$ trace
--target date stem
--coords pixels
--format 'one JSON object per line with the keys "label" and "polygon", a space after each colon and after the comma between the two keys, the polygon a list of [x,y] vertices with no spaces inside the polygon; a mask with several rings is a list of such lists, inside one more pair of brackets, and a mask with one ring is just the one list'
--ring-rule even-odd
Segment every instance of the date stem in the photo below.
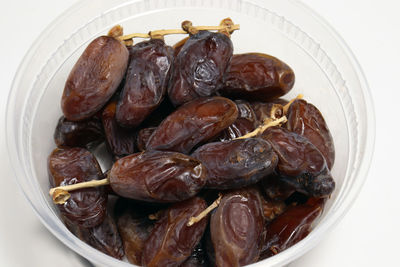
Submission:
{"label": "date stem", "polygon": [[204,210],[198,215],[190,218],[188,223],[187,224],[189,227],[196,223],[200,221],[204,218],[214,209],[219,206],[222,196],[222,194],[219,194],[219,197],[208,207]]}
{"label": "date stem", "polygon": [[280,125],[286,122],[287,120],[286,116],[282,116],[281,118],[273,120],[269,119],[269,118],[264,120],[263,124],[261,125],[251,132],[244,135],[236,138],[232,140],[241,139],[250,138],[258,135],[261,134],[267,129],[271,127]]}
{"label": "date stem", "polygon": [[102,186],[110,184],[110,182],[108,178],[104,178],[106,179],[98,180],[94,180],[80,183],[52,188],[49,191],[49,193],[52,198],[54,203],[57,204],[64,204],[70,197],[69,191],[86,188]]}
{"label": "date stem", "polygon": [[288,103],[283,107],[283,111],[285,115],[286,115],[290,106],[295,100],[301,99],[304,97],[302,96],[304,95],[300,94],[298,95],[294,98],[289,101],[289,103]]}
{"label": "date stem", "polygon": [[240,29],[240,24],[235,24],[228,18],[223,20],[219,26],[193,26],[190,21],[186,21],[182,22],[182,29],[170,29],[154,30],[147,33],[135,33],[117,37],[122,41],[130,40],[133,38],[159,38],[166,35],[177,34],[194,34],[199,31],[204,30],[224,32],[231,33],[236,30]]}

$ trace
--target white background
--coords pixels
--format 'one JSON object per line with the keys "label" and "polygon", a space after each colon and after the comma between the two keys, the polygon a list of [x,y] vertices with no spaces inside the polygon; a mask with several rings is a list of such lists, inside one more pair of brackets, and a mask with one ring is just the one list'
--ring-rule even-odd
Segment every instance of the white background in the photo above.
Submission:
{"label": "white background", "polygon": [[[303,0],[329,22],[347,42],[359,61],[369,82],[375,105],[377,123],[375,152],[367,181],[353,207],[334,230],[326,236],[319,246],[289,266],[333,266],[400,266],[399,254],[400,226],[399,190],[400,186],[400,147],[399,143],[400,105],[400,4],[398,0],[337,0],[333,1],[315,0]],[[0,14],[0,83],[0,142],[1,150],[0,171],[0,267],[38,266],[43,267],[54,266],[67,267],[90,266],[88,262],[83,261],[51,235],[39,221],[19,191],[10,168],[6,152],[4,133],[4,117],[6,100],[11,83],[19,63],[32,42],[49,23],[77,0],[56,1],[52,0],[14,0],[1,3]]]}

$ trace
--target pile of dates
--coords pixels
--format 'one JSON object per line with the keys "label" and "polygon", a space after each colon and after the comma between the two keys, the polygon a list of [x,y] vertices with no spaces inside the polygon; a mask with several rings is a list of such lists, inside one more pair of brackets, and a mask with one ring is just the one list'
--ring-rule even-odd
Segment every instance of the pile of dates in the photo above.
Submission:
{"label": "pile of dates", "polygon": [[[73,68],[66,82],[61,101],[63,115],[59,120],[53,136],[57,147],[47,159],[51,188],[107,178],[110,185],[70,191],[70,198],[63,204],[57,204],[62,219],[70,231],[84,242],[110,256],[141,266],[243,266],[271,257],[305,238],[312,229],[313,222],[321,215],[326,201],[336,186],[330,172],[335,156],[333,140],[323,116],[315,106],[300,98],[290,102],[281,98],[293,88],[295,80],[294,72],[287,64],[272,56],[260,53],[233,54],[233,45],[229,35],[222,32],[198,31],[171,47],[160,38],[154,38],[129,46],[114,36],[100,36],[90,43]],[[111,169],[102,170],[94,154],[95,149],[104,142],[113,161]],[[271,127],[253,137],[241,138],[266,122],[285,117],[285,123]],[[214,202],[217,207],[190,226],[189,221],[208,208]]]}

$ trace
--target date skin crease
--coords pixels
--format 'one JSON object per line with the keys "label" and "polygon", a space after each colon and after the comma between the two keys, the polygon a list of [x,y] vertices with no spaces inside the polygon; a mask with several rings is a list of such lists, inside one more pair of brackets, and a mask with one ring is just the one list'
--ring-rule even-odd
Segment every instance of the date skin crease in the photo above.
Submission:
{"label": "date skin crease", "polygon": [[67,119],[73,121],[79,121],[89,118],[102,108],[116,91],[124,76],[126,71],[129,57],[129,53],[126,47],[121,42],[114,38],[106,36],[101,36],[92,41],[85,50],[72,69],[66,82],[61,102],[62,111]]}
{"label": "date skin crease", "polygon": [[147,144],[146,148],[150,150],[164,150],[180,152],[186,154],[190,152],[196,144],[209,140],[217,135],[233,123],[238,118],[238,110],[236,104],[232,101],[226,98],[220,97],[210,97],[208,98],[200,98],[187,103],[168,116],[159,126],[152,135]]}

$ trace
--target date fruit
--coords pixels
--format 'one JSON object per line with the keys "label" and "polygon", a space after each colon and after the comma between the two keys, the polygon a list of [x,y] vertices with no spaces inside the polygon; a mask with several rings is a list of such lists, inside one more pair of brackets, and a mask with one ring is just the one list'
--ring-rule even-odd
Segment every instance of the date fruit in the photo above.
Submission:
{"label": "date fruit", "polygon": [[291,131],[306,137],[313,145],[317,147],[324,157],[327,163],[329,169],[332,169],[334,163],[335,155],[335,150],[332,136],[326,123],[321,113],[315,106],[310,103],[308,103],[304,100],[300,99],[295,101],[290,105],[287,116],[288,120],[286,124],[286,128]]}
{"label": "date fruit", "polygon": [[[92,180],[98,180],[103,178],[103,174],[95,157],[90,152],[83,148],[66,148],[64,149],[55,149],[48,158],[48,166],[50,183],[53,187],[60,186],[69,185]],[[86,228],[90,228],[99,225],[104,220],[106,213],[106,205],[107,197],[102,189],[103,188],[88,188],[76,190],[70,192],[70,198],[63,204],[58,204],[57,206],[64,217],[72,223]]]}
{"label": "date fruit", "polygon": [[114,192],[123,197],[150,202],[168,203],[181,201],[194,196],[202,189],[206,181],[206,171],[204,167],[198,160],[180,153],[161,151],[152,151],[148,152],[137,153],[120,159],[114,163],[110,172],[109,177],[111,186]]}
{"label": "date fruit", "polygon": [[128,63],[129,53],[126,47],[118,40],[114,38],[106,36],[101,36],[92,41],[85,50],[74,66],[66,82],[62,98],[61,105],[64,115],[68,120],[77,121],[87,119],[93,115],[104,106],[116,91],[124,76]]}
{"label": "date fruit", "polygon": [[266,235],[263,247],[263,251],[261,257],[263,259],[270,257],[290,247],[305,238],[311,230],[311,225],[321,214],[325,203],[325,199],[310,198],[305,204],[295,206],[291,206],[282,214],[266,226]]}
{"label": "date fruit", "polygon": [[225,85],[219,92],[224,96],[243,99],[250,101],[269,101],[286,94],[292,89],[295,81],[295,76],[293,70],[286,64],[280,60],[272,56],[260,53],[247,53],[241,54],[233,55],[230,65],[229,71],[225,74]]}
{"label": "date fruit", "polygon": [[83,241],[93,247],[110,256],[118,259],[122,259],[124,255],[124,251],[121,239],[116,225],[113,219],[108,215],[100,225],[90,228],[78,227],[77,236]]}
{"label": "date fruit", "polygon": [[301,185],[311,196],[318,197],[329,196],[333,191],[335,187],[335,183],[327,166],[325,159],[321,153],[309,140],[302,136],[281,127],[270,127],[262,134],[262,138],[270,142],[273,148],[279,157],[279,161],[277,167],[279,174],[288,178]]}
{"label": "date fruit", "polygon": [[268,142],[258,138],[250,138],[248,139],[240,139],[223,142],[219,142],[209,143],[202,146],[195,150],[191,156],[199,160],[204,165],[207,170],[207,177],[206,188],[218,189],[222,190],[238,188],[257,183],[259,180],[273,172],[278,162],[278,157]]}
{"label": "date fruit", "polygon": [[224,266],[231,267],[241,266],[253,263],[258,260],[261,250],[261,243],[264,224],[264,220],[262,210],[261,197],[258,191],[253,188],[248,189],[243,189],[231,192],[223,196],[219,206],[211,216],[210,225],[211,237],[215,253],[215,258],[216,266],[220,267]]}
{"label": "date fruit", "polygon": [[107,146],[109,150],[113,155],[116,159],[135,153],[135,135],[133,131],[129,129],[121,127],[117,122],[116,117],[116,101],[111,101],[102,112],[102,120],[106,137],[107,142]]}
{"label": "date fruit", "polygon": [[226,98],[220,97],[211,97],[207,98],[200,98],[192,101],[182,106],[172,113],[160,124],[152,135],[146,146],[148,150],[164,150],[180,152],[186,154],[190,152],[196,144],[209,140],[217,135],[222,131],[233,123],[237,119],[238,111],[236,104],[232,101]]}
{"label": "date fruit", "polygon": [[[264,120],[269,119],[277,119],[281,118],[284,114],[283,108],[284,104],[279,104],[274,101],[272,102],[255,102],[251,103],[251,106],[254,111],[256,118],[257,122],[260,124],[264,122]],[[282,100],[280,99],[275,99],[278,100]]]}
{"label": "date fruit", "polygon": [[139,43],[132,48],[131,53],[129,66],[126,75],[126,81],[117,105],[116,118],[118,123],[126,127],[136,127],[151,113],[159,106],[163,99],[166,92],[170,76],[171,65],[173,61],[173,51],[172,47],[165,45],[164,41],[160,39],[153,39]]}
{"label": "date fruit", "polygon": [[77,122],[68,120],[63,116],[61,116],[56,127],[54,134],[54,141],[58,147],[83,147],[89,149],[94,148],[102,142],[103,142],[105,138],[102,124],[100,119],[95,116],[87,120]]}
{"label": "date fruit", "polygon": [[191,254],[200,241],[203,235],[209,218],[205,218],[191,226],[186,226],[191,217],[196,216],[207,207],[206,202],[202,199],[198,197],[195,197],[175,204],[168,208],[162,218],[157,222],[146,243],[143,251],[142,262],[143,265],[148,267],[169,266],[180,266]]}
{"label": "date fruit", "polygon": [[233,52],[233,45],[229,37],[221,33],[215,33],[207,31],[199,31],[197,34],[191,35],[180,50],[174,61],[174,69],[172,72],[171,82],[168,91],[169,98],[174,105],[177,106],[195,99],[201,97],[209,96],[213,95],[222,87],[224,82],[223,77],[229,65]]}
{"label": "date fruit", "polygon": [[258,126],[258,122],[255,114],[251,106],[247,101],[241,100],[235,100],[238,110],[238,117],[233,124],[223,131],[219,137],[219,141],[226,141],[234,139],[244,135],[254,130]]}
{"label": "date fruit", "polygon": [[151,136],[156,129],[158,127],[148,127],[150,128],[145,128],[141,129],[138,133],[136,142],[137,148],[141,151],[145,151],[146,149],[146,145]]}

